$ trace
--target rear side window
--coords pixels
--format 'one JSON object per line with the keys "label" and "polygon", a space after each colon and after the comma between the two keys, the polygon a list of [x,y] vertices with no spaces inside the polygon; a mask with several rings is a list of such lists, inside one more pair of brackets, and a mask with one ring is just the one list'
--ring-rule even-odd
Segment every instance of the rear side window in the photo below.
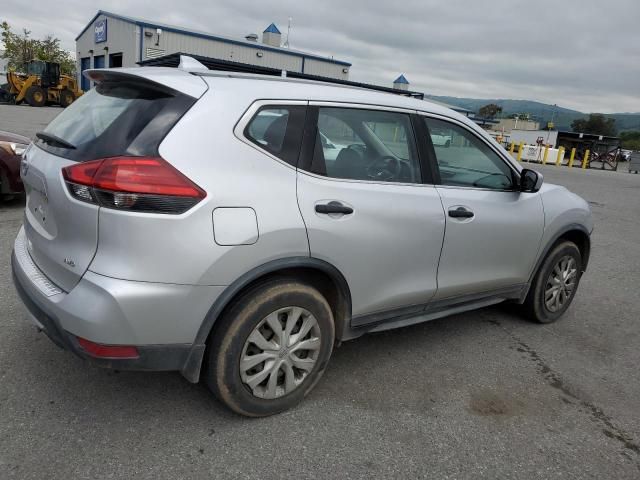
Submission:
{"label": "rear side window", "polygon": [[247,125],[244,133],[247,139],[271,154],[293,166],[296,166],[302,140],[306,107],[302,106],[282,105],[284,106],[267,106],[260,108]]}
{"label": "rear side window", "polygon": [[41,139],[37,141],[40,147],[56,155],[76,161],[85,161],[123,155],[157,155],[157,148],[164,137],[183,114],[195,103],[196,99],[147,81],[136,80],[130,77],[115,76],[105,80],[83,95],[53,120],[43,132],[70,144],[76,148],[63,148],[58,144]]}
{"label": "rear side window", "polygon": [[408,114],[376,110],[326,107],[319,107],[315,144],[311,168],[313,173],[333,178],[360,180],[379,182],[415,183],[421,182],[421,172],[410,118]]}

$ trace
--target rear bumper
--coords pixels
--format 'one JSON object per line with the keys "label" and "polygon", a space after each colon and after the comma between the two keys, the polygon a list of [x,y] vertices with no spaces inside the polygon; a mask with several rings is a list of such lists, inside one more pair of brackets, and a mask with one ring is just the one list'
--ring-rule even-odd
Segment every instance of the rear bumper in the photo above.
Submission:
{"label": "rear bumper", "polygon": [[41,330],[60,348],[71,351],[80,357],[102,367],[127,370],[169,371],[182,369],[188,358],[191,348],[191,344],[165,345],[153,345],[137,346],[139,357],[134,359],[106,359],[94,357],[88,354],[79,346],[76,336],[62,328],[59,319],[46,311],[37,303],[37,299],[28,293],[27,289],[16,270],[17,261],[14,253],[12,260],[13,279],[16,290],[35,324]]}
{"label": "rear bumper", "polygon": [[[51,283],[35,265],[20,243],[25,235],[20,231],[12,256],[12,272],[14,285],[32,320],[58,346],[103,367],[127,370],[168,371],[178,370],[184,371],[195,351],[204,348],[193,344],[197,331],[210,307],[224,287],[193,286],[154,284],[113,279],[88,272],[70,292],[64,292]],[[81,348],[77,340],[77,336],[105,345],[131,345],[137,348],[139,355],[136,359],[108,359],[94,357]]]}

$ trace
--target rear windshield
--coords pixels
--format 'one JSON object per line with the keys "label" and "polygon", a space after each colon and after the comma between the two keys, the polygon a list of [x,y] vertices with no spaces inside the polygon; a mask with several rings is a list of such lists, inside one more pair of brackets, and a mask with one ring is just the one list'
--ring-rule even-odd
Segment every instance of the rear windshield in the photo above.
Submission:
{"label": "rear windshield", "polygon": [[196,100],[192,98],[146,82],[119,79],[111,81],[104,81],[84,94],[51,122],[43,132],[73,145],[75,149],[62,147],[54,143],[38,140],[40,147],[56,155],[78,161],[85,161],[121,155],[156,155],[158,145],[170,129]]}

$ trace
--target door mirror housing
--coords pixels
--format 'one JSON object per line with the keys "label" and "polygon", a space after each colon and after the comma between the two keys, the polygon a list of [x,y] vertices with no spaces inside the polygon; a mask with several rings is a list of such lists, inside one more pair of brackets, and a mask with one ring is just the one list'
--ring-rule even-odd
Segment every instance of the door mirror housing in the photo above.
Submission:
{"label": "door mirror housing", "polygon": [[542,174],[530,169],[524,168],[520,173],[520,177],[519,188],[521,192],[535,193],[539,191],[543,183],[543,178]]}

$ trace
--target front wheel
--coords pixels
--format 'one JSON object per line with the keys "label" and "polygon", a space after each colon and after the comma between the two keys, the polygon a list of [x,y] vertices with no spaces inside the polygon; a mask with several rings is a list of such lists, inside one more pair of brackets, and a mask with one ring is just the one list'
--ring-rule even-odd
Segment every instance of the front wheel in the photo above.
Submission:
{"label": "front wheel", "polygon": [[34,107],[41,107],[45,105],[47,99],[47,95],[44,89],[36,85],[33,85],[26,90],[25,98],[28,104]]}
{"label": "front wheel", "polygon": [[316,289],[297,281],[284,279],[269,282],[253,288],[240,297],[219,321],[209,342],[207,366],[205,373],[207,384],[217,398],[234,411],[245,416],[260,417],[275,414],[292,407],[298,403],[311,391],[322,375],[331,355],[335,335],[332,311],[326,300]]}
{"label": "front wheel", "polygon": [[540,323],[550,323],[555,321],[563,315],[570,305],[575,295],[580,280],[582,268],[582,258],[578,248],[573,242],[567,241],[559,244],[548,254],[535,277],[523,306],[525,314],[531,319]]}

